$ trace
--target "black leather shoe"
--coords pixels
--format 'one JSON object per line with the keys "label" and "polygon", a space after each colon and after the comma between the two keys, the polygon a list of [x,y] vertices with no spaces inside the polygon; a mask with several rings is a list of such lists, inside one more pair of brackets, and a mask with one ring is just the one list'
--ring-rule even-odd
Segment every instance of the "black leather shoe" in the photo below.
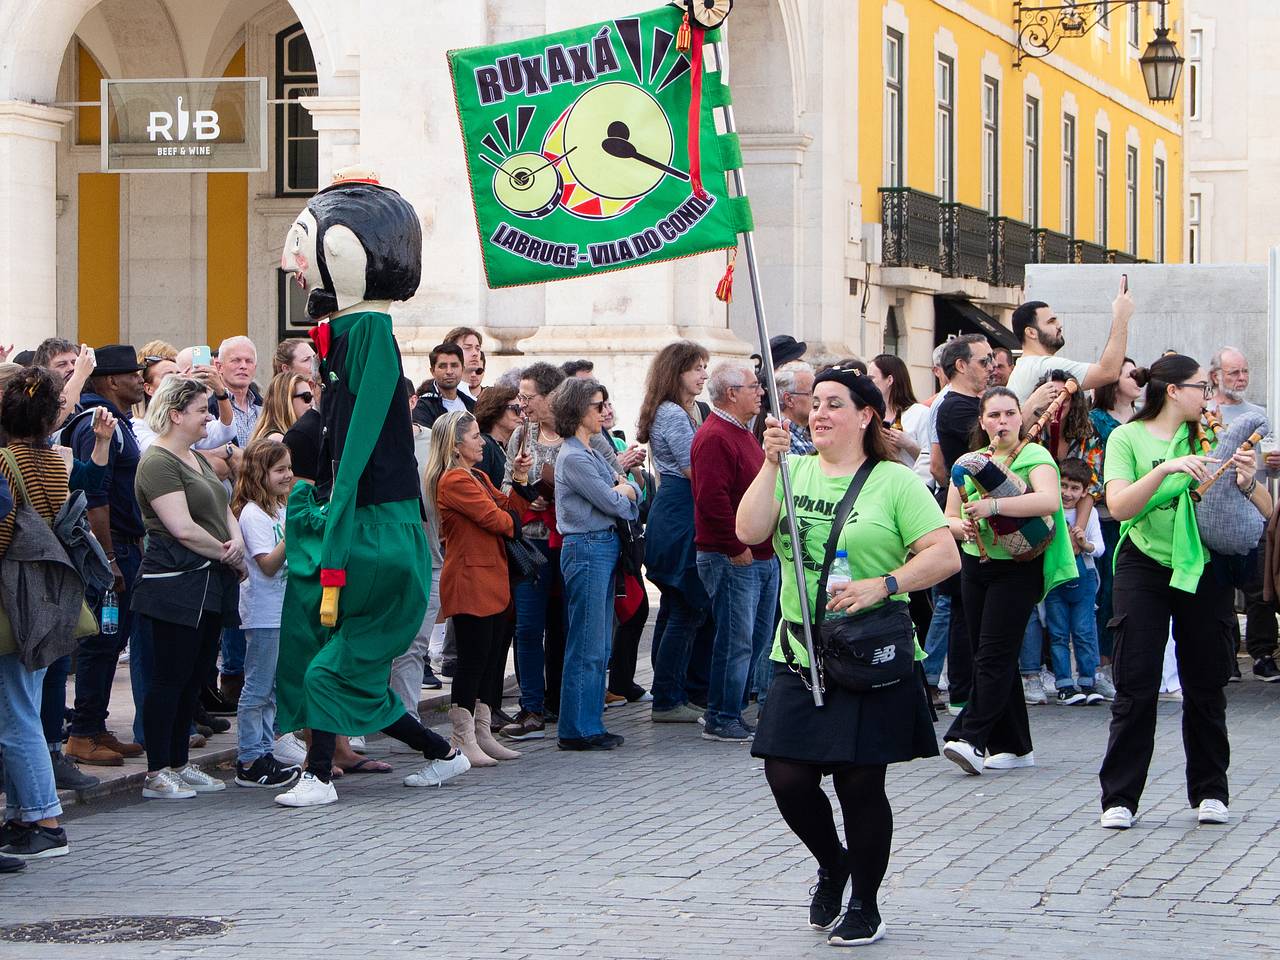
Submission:
{"label": "black leather shoe", "polygon": [[236,716],[237,708],[223,697],[216,689],[207,686],[202,690],[199,703],[211,716]]}
{"label": "black leather shoe", "polygon": [[558,742],[559,749],[570,751],[607,751],[615,749],[621,739],[614,735],[604,734],[600,734],[582,738],[560,738]]}

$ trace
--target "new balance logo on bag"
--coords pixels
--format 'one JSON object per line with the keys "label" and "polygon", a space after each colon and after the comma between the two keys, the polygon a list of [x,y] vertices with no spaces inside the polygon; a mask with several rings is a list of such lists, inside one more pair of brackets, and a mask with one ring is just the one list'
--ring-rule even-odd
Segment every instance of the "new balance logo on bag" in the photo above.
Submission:
{"label": "new balance logo on bag", "polygon": [[895,659],[896,651],[896,646],[892,644],[874,650],[870,662],[873,665],[877,665],[891,662]]}

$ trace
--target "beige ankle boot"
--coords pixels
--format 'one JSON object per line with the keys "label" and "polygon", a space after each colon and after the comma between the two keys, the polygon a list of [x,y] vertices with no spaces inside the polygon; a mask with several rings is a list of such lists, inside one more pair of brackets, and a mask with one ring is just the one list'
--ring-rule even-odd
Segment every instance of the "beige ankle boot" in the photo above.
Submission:
{"label": "beige ankle boot", "polygon": [[461,707],[451,706],[448,713],[453,726],[453,732],[450,738],[451,745],[462,752],[473,767],[485,767],[497,765],[497,761],[488,755],[477,743],[475,720],[470,712]]}
{"label": "beige ankle boot", "polygon": [[477,700],[474,718],[474,723],[477,743],[486,754],[498,760],[514,760],[521,756],[520,752],[511,749],[502,744],[493,736],[491,726],[492,716],[490,706]]}

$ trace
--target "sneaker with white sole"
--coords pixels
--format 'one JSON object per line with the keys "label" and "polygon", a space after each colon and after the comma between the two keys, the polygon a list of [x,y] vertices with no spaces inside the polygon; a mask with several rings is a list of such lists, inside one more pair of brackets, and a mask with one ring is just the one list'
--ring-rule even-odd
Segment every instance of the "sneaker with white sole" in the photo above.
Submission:
{"label": "sneaker with white sole", "polygon": [[1093,705],[1105,702],[1107,698],[1102,695],[1099,691],[1092,687],[1078,687],[1085,696],[1085,705]]}
{"label": "sneaker with white sole", "polygon": [[1229,811],[1227,805],[1217,799],[1205,799],[1198,805],[1198,822],[1202,824],[1226,824],[1229,819]]}
{"label": "sneaker with white sole", "polygon": [[1056,696],[1057,704],[1065,706],[1086,704],[1087,699],[1087,695],[1076,686],[1057,689]]}
{"label": "sneaker with white sole", "polygon": [[452,758],[432,760],[419,770],[405,778],[403,782],[406,787],[439,787],[449,780],[466,772],[472,768],[469,761],[459,749]]}
{"label": "sneaker with white sole", "polygon": [[867,945],[884,937],[886,926],[875,904],[864,905],[860,900],[851,899],[844,917],[828,936],[827,943],[832,946],[847,947]]}
{"label": "sneaker with white sole", "polygon": [[1034,767],[1035,763],[1034,752],[1030,750],[1027,754],[1019,755],[1009,752],[998,753],[986,757],[983,763],[985,769],[1002,770],[1007,770]]}
{"label": "sneaker with white sole", "polygon": [[270,753],[257,758],[250,764],[237,762],[236,767],[235,784],[244,787],[251,787],[281,789],[290,787],[302,773],[301,768],[296,766],[284,766]]}
{"label": "sneaker with white sole", "polygon": [[188,764],[174,771],[179,778],[198,793],[209,793],[218,792],[226,789],[226,782],[210,776],[193,763]]}
{"label": "sneaker with white sole", "polygon": [[1047,697],[1040,674],[1023,675],[1022,681],[1024,700],[1027,705],[1047,705]]}
{"label": "sneaker with white sole", "polygon": [[172,770],[165,768],[153,775],[149,774],[145,777],[142,794],[145,799],[175,800],[196,798],[197,792]]}
{"label": "sneaker with white sole", "polygon": [[338,796],[332,782],[325,782],[309,772],[304,772],[292,789],[275,797],[273,801],[282,806],[298,808],[331,804],[337,801]]}
{"label": "sneaker with white sole", "polygon": [[1132,826],[1134,818],[1133,812],[1122,806],[1116,806],[1105,809],[1100,817],[1100,825],[1104,828],[1108,829],[1127,830]]}
{"label": "sneaker with white sole", "polygon": [[286,733],[275,741],[272,752],[276,759],[286,766],[300,766],[305,764],[307,752],[306,744],[293,733]]}
{"label": "sneaker with white sole", "polygon": [[1116,695],[1116,689],[1113,681],[1111,665],[1105,665],[1098,669],[1094,677],[1094,688],[1105,700],[1110,701],[1114,700]]}
{"label": "sneaker with white sole", "polygon": [[946,741],[942,751],[942,755],[956,764],[966,773],[970,775],[981,775],[983,768],[983,756],[971,745],[964,740]]}

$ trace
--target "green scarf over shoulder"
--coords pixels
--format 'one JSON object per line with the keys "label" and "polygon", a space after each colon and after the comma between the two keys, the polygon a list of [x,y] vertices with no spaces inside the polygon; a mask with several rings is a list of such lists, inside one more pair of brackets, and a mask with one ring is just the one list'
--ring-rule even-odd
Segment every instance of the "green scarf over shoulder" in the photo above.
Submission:
{"label": "green scarf over shoulder", "polygon": [[[1190,474],[1179,472],[1165,477],[1151,498],[1133,518],[1122,522],[1113,561],[1119,556],[1119,549],[1136,523],[1153,511],[1176,499],[1171,551],[1173,571],[1170,582],[1171,587],[1190,593],[1195,592],[1207,561],[1207,555],[1200,536],[1190,489],[1194,479]],[[1178,458],[1189,452],[1188,425],[1183,423],[1169,442],[1165,454],[1165,460]]]}

